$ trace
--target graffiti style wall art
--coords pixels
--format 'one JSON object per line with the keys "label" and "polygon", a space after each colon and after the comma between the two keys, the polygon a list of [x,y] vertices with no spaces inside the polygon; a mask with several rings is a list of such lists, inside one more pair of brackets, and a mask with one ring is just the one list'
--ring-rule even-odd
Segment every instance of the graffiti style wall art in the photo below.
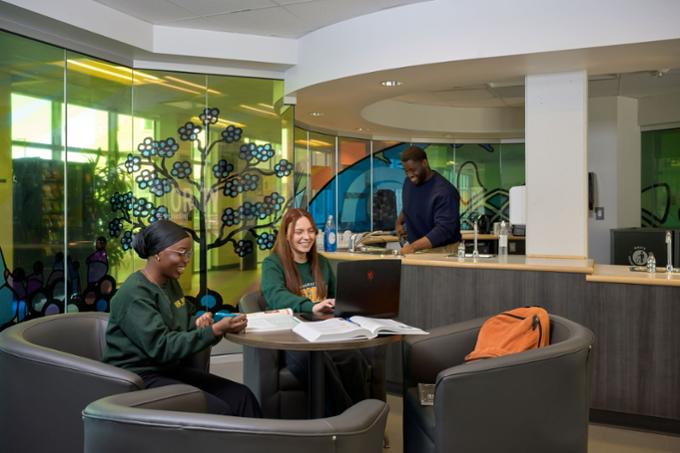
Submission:
{"label": "graffiti style wall art", "polygon": [[30,273],[21,266],[10,270],[7,266],[2,249],[0,249],[0,330],[15,323],[43,316],[67,312],[94,311],[105,312],[109,310],[109,303],[116,290],[116,281],[109,273],[108,261],[105,249],[106,245],[105,238],[101,237],[96,240],[95,250],[86,260],[85,272],[86,278],[82,280],[80,263],[67,257],[65,270],[65,258],[62,252],[56,253],[48,271],[42,261],[34,262]]}

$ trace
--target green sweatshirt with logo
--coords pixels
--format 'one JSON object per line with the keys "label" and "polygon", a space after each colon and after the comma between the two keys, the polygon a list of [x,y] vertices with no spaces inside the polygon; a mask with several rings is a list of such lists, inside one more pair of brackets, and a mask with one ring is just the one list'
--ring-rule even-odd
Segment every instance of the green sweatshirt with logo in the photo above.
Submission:
{"label": "green sweatshirt with logo", "polygon": [[218,342],[221,338],[215,336],[211,327],[195,328],[194,306],[185,300],[179,283],[175,280],[170,280],[161,287],[150,281],[139,271],[130,275],[111,300],[111,311],[106,334],[107,349],[104,354],[104,362],[138,373],[147,372],[157,372],[163,369],[177,367],[181,360]]}
{"label": "green sweatshirt with logo", "polygon": [[[273,309],[291,308],[295,312],[311,313],[315,302],[320,302],[310,263],[295,263],[300,274],[302,284],[300,290],[302,295],[291,292],[286,286],[284,268],[278,255],[272,252],[270,256],[264,259],[262,269],[262,291],[267,304],[268,308]],[[319,263],[323,279],[328,288],[327,298],[333,298],[335,294],[335,278],[328,260],[319,254]]]}

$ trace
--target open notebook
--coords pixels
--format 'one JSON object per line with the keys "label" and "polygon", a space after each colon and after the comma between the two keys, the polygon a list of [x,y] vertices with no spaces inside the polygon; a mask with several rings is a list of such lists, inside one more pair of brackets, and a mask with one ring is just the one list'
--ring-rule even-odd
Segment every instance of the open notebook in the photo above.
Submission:
{"label": "open notebook", "polygon": [[246,332],[252,333],[269,332],[284,331],[293,329],[300,321],[293,315],[293,311],[289,308],[286,309],[274,310],[247,314],[247,322]]}
{"label": "open notebook", "polygon": [[328,342],[343,341],[357,339],[371,339],[383,334],[396,334],[425,335],[429,333],[418,328],[410,326],[398,321],[390,319],[380,319],[357,316],[353,316],[348,319],[340,318],[332,318],[324,321],[308,322],[301,322],[294,327],[293,331],[307,340],[311,342]]}

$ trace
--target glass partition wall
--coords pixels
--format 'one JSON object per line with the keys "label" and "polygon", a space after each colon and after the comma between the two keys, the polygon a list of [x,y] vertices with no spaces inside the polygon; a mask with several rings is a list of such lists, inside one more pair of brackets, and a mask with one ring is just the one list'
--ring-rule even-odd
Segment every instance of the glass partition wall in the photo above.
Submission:
{"label": "glass partition wall", "polygon": [[115,287],[143,264],[130,248],[133,235],[142,227],[165,217],[183,225],[195,240],[192,272],[185,272],[181,280],[186,295],[196,297],[205,309],[229,308],[259,280],[257,265],[270,251],[282,213],[294,201],[293,108],[282,105],[283,81],[133,69],[0,31],[0,144],[0,212],[10,221],[0,223],[0,328],[34,317],[68,311],[106,311]]}
{"label": "glass partition wall", "polygon": [[4,220],[0,224],[0,328],[33,316],[58,312],[63,309],[67,291],[65,287],[66,250],[65,223],[67,183],[67,162],[63,159],[65,130],[63,119],[65,91],[64,78],[65,52],[61,49],[21,38],[10,34],[0,33],[0,109],[0,214]]}
{"label": "glass partition wall", "polygon": [[[180,280],[186,293],[210,309],[236,304],[241,295],[258,285],[258,264],[271,250],[281,216],[290,205],[309,209],[320,228],[332,214],[340,231],[392,230],[401,207],[401,190],[404,178],[400,154],[410,143],[336,136],[294,126],[294,108],[282,104],[283,81],[133,69],[0,31],[0,209],[6,221],[0,223],[0,328],[25,319],[65,311],[106,310],[117,285],[142,264],[130,248],[133,235],[143,226],[165,217],[185,226],[196,242],[191,271]],[[419,143],[426,151],[431,167],[453,183],[461,193],[461,224],[467,230],[472,216],[486,215],[491,223],[508,218],[508,189],[525,182],[524,143]],[[679,226],[680,210],[673,194],[677,192],[678,128],[642,133],[642,225],[671,228]]]}
{"label": "glass partition wall", "polygon": [[[382,230],[392,231],[401,208],[401,192],[405,176],[399,156],[411,143],[363,140],[354,138],[323,135],[296,127],[296,170],[302,183],[296,205],[310,210],[319,228],[323,227],[329,214],[334,215],[339,231],[360,232]],[[509,187],[524,184],[524,143],[457,144],[417,143],[427,152],[429,165],[457,187],[461,195],[460,213],[463,229],[471,229],[471,216],[486,215],[491,223],[509,219]]]}
{"label": "glass partition wall", "polygon": [[641,162],[642,172],[641,188],[642,226],[669,229],[680,229],[680,197],[676,194],[680,193],[680,128],[645,131],[641,133]]}
{"label": "glass partition wall", "polygon": [[[133,69],[7,33],[0,33],[3,48],[0,84],[0,140],[5,144],[0,169],[0,210],[11,221],[0,226],[1,278],[0,325],[4,326],[27,318],[66,311],[106,310],[117,285],[142,265],[131,249],[132,237],[141,227],[167,217],[187,228],[196,243],[191,270],[180,279],[186,294],[198,298],[204,308],[213,309],[233,304],[259,281],[258,263],[270,252],[281,216],[289,205],[308,207],[320,227],[332,214],[343,231],[391,230],[401,206],[401,188],[404,177],[399,155],[408,144],[343,137],[295,128],[293,107],[282,105],[282,81]],[[458,186],[462,195],[461,212],[482,212],[500,217],[507,216],[507,188],[523,181],[523,145],[424,144],[432,167]]]}
{"label": "glass partition wall", "polygon": [[68,213],[66,219],[68,284],[67,311],[90,310],[106,311],[117,281],[121,282],[134,270],[132,254],[127,252],[109,224],[112,219],[111,200],[116,193],[127,193],[131,188],[131,178],[122,170],[126,154],[132,151],[133,131],[143,127],[144,121],[133,118],[132,104],[133,72],[128,68],[95,59],[73,52],[65,51],[64,81],[66,94],[63,122],[66,133],[62,144],[67,148],[62,160],[66,162],[68,195],[65,201]]}

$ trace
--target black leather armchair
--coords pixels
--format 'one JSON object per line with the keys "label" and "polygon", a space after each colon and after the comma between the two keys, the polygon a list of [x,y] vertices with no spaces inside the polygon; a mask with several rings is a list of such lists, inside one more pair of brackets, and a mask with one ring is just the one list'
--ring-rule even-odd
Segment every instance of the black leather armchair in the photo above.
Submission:
{"label": "black leather armchair", "polygon": [[49,316],[39,318],[12,326],[0,333],[0,436],[3,446],[3,452],[39,453],[74,452],[82,451],[83,443],[81,412],[88,403],[104,396],[144,388],[140,377],[134,373],[100,362],[105,348],[105,334],[108,318],[107,313],[80,313]]}
{"label": "black leather armchair", "polygon": [[376,400],[365,400],[353,406],[338,416],[313,420],[280,420],[247,418],[207,414],[204,393],[195,387],[184,385],[173,385],[106,397],[88,405],[83,414],[85,437],[85,453],[117,453],[125,451],[152,453],[166,453],[172,451],[224,451],[244,453],[259,453],[269,451],[280,453],[299,453],[304,451],[346,453],[377,453],[382,451],[382,440],[388,409],[384,402]]}
{"label": "black leather armchair", "polygon": [[[591,352],[594,337],[591,331],[562,317],[551,315],[551,343],[547,347],[507,356],[464,363],[464,356],[473,350],[479,329],[485,319],[481,318],[431,330],[428,336],[407,338],[404,343],[404,453],[452,452],[529,452],[574,453],[587,451]],[[418,382],[436,383],[434,406],[420,406],[417,391]]]}
{"label": "black leather armchair", "polygon": [[[135,373],[101,362],[102,356],[106,346],[105,335],[109,314],[91,312],[48,316],[17,324],[0,332],[0,440],[2,453],[39,453],[80,452],[83,448],[83,433],[81,413],[88,403],[108,395],[143,389],[142,379]],[[191,365],[207,369],[209,356],[209,349],[191,358]]]}
{"label": "black leather armchair", "polygon": [[[262,349],[244,346],[243,355],[244,382],[251,390],[259,401],[264,416],[269,418],[292,419],[308,418],[308,404],[306,394],[306,389],[290,371],[284,366],[284,355],[282,351]],[[244,295],[239,302],[239,310],[244,313],[250,313],[267,310],[266,303],[261,292],[257,291]]]}

